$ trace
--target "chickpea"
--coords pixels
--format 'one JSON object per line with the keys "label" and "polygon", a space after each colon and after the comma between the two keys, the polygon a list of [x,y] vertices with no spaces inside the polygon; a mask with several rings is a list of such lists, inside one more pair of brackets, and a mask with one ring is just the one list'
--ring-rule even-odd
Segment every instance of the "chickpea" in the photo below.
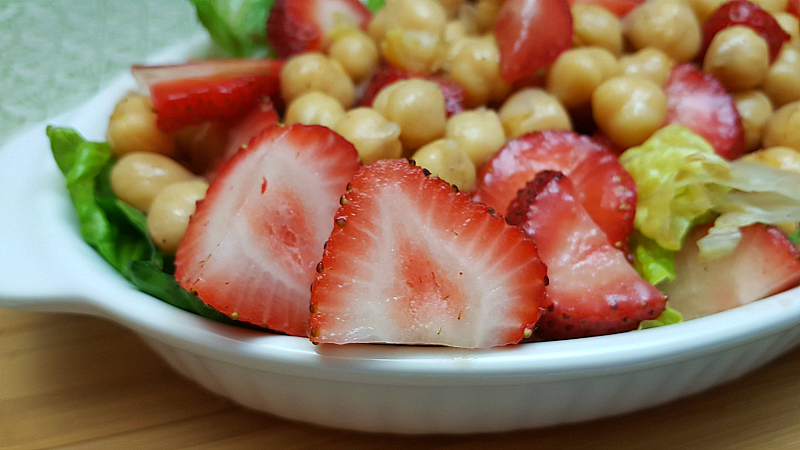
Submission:
{"label": "chickpea", "polygon": [[498,113],[507,137],[516,138],[529,132],[552,129],[572,130],[572,124],[568,113],[555,96],[539,88],[525,88],[514,93],[504,102]]}
{"label": "chickpea", "polygon": [[477,2],[468,2],[463,5],[459,12],[460,18],[468,23],[470,29],[479,34],[490,32],[493,28],[501,7],[504,0],[477,0]]}
{"label": "chickpea", "polygon": [[318,52],[308,52],[289,58],[282,69],[280,77],[280,85],[282,96],[287,103],[291,103],[294,99],[307,92],[316,91],[325,93],[335,98],[346,108],[352,105],[355,95],[354,83],[339,62],[333,60]]}
{"label": "chickpea", "polygon": [[546,80],[546,87],[562,104],[566,109],[573,109],[588,105],[591,101],[593,91],[604,81],[616,75],[617,69],[617,62],[613,54],[604,48],[596,47],[581,47],[567,50],[561,53],[552,65]]}
{"label": "chickpea", "polygon": [[164,155],[148,152],[131,152],[122,156],[113,167],[110,174],[110,181],[112,189],[118,198],[136,208],[146,213],[156,195],[165,187],[176,182],[188,180],[195,178],[194,174],[172,159]]}
{"label": "chickpea", "polygon": [[788,0],[749,0],[751,1],[759,6],[766,11],[772,14],[779,12],[785,11],[787,7]]}
{"label": "chickpea", "polygon": [[703,62],[703,70],[713,75],[730,91],[738,91],[755,88],[766,78],[769,67],[769,52],[767,42],[750,27],[740,25],[736,25],[724,29],[715,34],[709,46]]}
{"label": "chickpea", "polygon": [[186,232],[190,218],[196,209],[196,203],[204,198],[209,184],[200,179],[194,179],[174,183],[164,188],[158,193],[153,201],[147,217],[147,227],[150,238],[157,247],[168,254],[174,254]]}
{"label": "chickpea", "polygon": [[778,12],[772,15],[776,20],[781,28],[788,34],[790,35],[790,41],[796,45],[800,45],[800,20],[792,14],[787,12]]}
{"label": "chickpea", "polygon": [[486,104],[487,102],[503,100],[510,92],[513,86],[502,78],[499,65],[500,61],[499,50],[493,38],[489,37],[469,37],[463,39],[459,50],[451,62],[449,74],[453,80],[465,89],[465,106],[471,108]]}
{"label": "chickpea", "polygon": [[732,96],[736,107],[741,117],[745,136],[745,145],[747,151],[751,151],[761,148],[762,139],[764,128],[773,111],[772,103],[767,95],[760,91],[756,90],[752,90],[733,94]]}
{"label": "chickpea", "polygon": [[356,83],[361,82],[370,76],[379,64],[379,56],[377,46],[371,38],[359,29],[351,29],[335,39],[329,48],[328,53],[331,59],[338,61],[350,77]]}
{"label": "chickpea", "polygon": [[445,137],[455,142],[458,146],[469,158],[475,167],[480,167],[490,159],[505,142],[505,133],[499,117],[496,112],[490,109],[478,109],[480,110],[465,111],[454,115],[447,121]]}
{"label": "chickpea", "polygon": [[445,100],[438,83],[421,79],[409,79],[399,81],[388,86],[378,93],[373,102],[373,108],[389,121],[397,123],[401,129],[400,140],[405,150],[413,150],[444,136],[446,121]]}
{"label": "chickpea", "polygon": [[747,154],[742,157],[743,160],[761,162],[776,168],[793,172],[800,174],[800,150],[788,147],[778,146],[774,147],[770,147],[755,151]]}
{"label": "chickpea", "polygon": [[705,23],[718,8],[730,0],[689,0],[687,2],[694,12],[700,23]]}
{"label": "chickpea", "polygon": [[461,7],[465,0],[437,0],[442,6],[446,12],[448,18],[454,18],[458,13]]}
{"label": "chickpea", "polygon": [[626,18],[626,34],[633,46],[637,49],[648,47],[656,47],[674,59],[683,62],[692,60],[699,53],[701,42],[701,29],[700,24],[692,9],[681,0],[654,0],[645,3],[633,10]]}
{"label": "chickpea", "polygon": [[310,91],[299,96],[288,106],[284,120],[287,125],[296,123],[300,123],[306,125],[322,125],[331,128],[345,114],[345,110],[337,99],[327,94],[316,91]]}
{"label": "chickpea", "polygon": [[657,48],[648,47],[631,54],[622,56],[619,61],[619,71],[621,75],[634,76],[639,76],[650,80],[660,86],[664,85],[675,63],[675,61],[666,54]]}
{"label": "chickpea", "polygon": [[598,5],[586,4],[575,4],[571,9],[573,20],[573,46],[595,46],[605,48],[615,56],[619,56],[622,51],[622,27],[619,18],[608,10]]}
{"label": "chickpea", "polygon": [[389,122],[376,110],[366,107],[358,107],[349,111],[331,128],[354,145],[362,162],[366,164],[382,159],[399,158],[402,153],[402,145],[400,141],[401,127],[393,122]]}
{"label": "chickpea", "polygon": [[796,150],[800,150],[800,100],[787,104],[777,109],[772,115],[768,121],[764,132],[763,143],[764,147],[783,146],[792,148]]}
{"label": "chickpea", "polygon": [[800,100],[800,61],[800,45],[787,42],[782,47],[780,52],[775,60],[770,67],[765,81],[762,86],[763,91],[769,96],[775,106],[778,107],[793,101]]}
{"label": "chickpea", "polygon": [[136,94],[129,94],[117,103],[110,117],[107,134],[107,140],[110,145],[115,156],[119,156],[133,152],[152,152],[167,155],[172,157],[176,156],[175,144],[171,136],[159,130],[156,123],[156,116],[151,99],[148,97]]}
{"label": "chickpea", "polygon": [[387,61],[394,66],[414,72],[431,73],[437,69],[442,49],[442,38],[447,19],[447,13],[441,4],[433,0],[388,0],[383,8],[377,11],[370,24],[369,34],[378,45]]}
{"label": "chickpea", "polygon": [[429,170],[433,176],[437,176],[447,182],[457,186],[459,190],[468,192],[473,189],[476,176],[476,169],[469,157],[461,150],[456,142],[448,139],[439,139],[428,144],[419,149],[412,155],[412,159],[420,166]]}
{"label": "chickpea", "polygon": [[667,111],[667,99],[660,86],[647,79],[636,77],[622,76],[607,80],[596,89],[592,97],[592,113],[597,126],[616,144],[623,148],[628,148],[642,143],[654,132],[665,123]]}

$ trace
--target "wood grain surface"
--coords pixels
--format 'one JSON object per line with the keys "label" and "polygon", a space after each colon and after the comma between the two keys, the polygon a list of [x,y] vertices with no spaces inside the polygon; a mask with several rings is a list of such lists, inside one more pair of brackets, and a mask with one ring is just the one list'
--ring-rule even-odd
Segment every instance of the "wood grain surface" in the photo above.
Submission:
{"label": "wood grain surface", "polygon": [[633,414],[581,424],[500,434],[457,436],[406,436],[367,434],[322,428],[286,420],[248,410],[208,392],[174,372],[131,331],[103,319],[73,315],[32,313],[0,309],[0,448],[81,448],[96,449],[141,448],[151,449],[170,448],[383,449],[447,449],[478,448],[483,449],[583,449],[612,448],[616,449],[707,448],[800,449],[800,348],[745,377],[696,396]]}

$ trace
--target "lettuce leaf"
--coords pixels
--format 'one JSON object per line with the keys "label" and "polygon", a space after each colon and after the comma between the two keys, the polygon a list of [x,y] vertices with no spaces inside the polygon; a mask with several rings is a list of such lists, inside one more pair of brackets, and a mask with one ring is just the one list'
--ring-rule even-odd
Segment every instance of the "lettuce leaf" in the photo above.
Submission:
{"label": "lettuce leaf", "polygon": [[230,56],[239,57],[274,57],[275,53],[268,42],[266,32],[266,20],[275,0],[191,0],[196,10],[197,18],[209,33],[213,41]]}
{"label": "lettuce leaf", "polygon": [[673,264],[675,252],[664,248],[658,245],[655,241],[644,236],[636,230],[629,239],[631,251],[634,259],[634,267],[637,271],[645,280],[654,285],[663,282],[669,282],[674,281],[675,277],[674,266]]}
{"label": "lettuce leaf", "polygon": [[362,1],[369,10],[374,13],[375,12],[383,7],[385,3],[385,0],[362,0]]}
{"label": "lettuce leaf", "polygon": [[105,143],[87,142],[73,129],[48,126],[46,131],[50,141],[52,153],[59,169],[64,174],[71,201],[77,214],[82,238],[121,274],[140,290],[177,307],[216,321],[234,323],[231,319],[210,307],[181,287],[171,274],[172,265],[156,248],[148,236],[145,215],[118,199],[114,194],[110,184],[110,171],[114,163],[109,145]]}
{"label": "lettuce leaf", "polygon": [[634,221],[635,227],[645,236],[653,240],[660,246],[668,250],[676,251],[680,249],[683,239],[694,224],[709,214],[713,206],[719,202],[730,189],[717,182],[729,176],[730,167],[728,162],[716,154],[712,146],[702,138],[681,125],[668,125],[656,132],[643,145],[628,149],[620,157],[620,162],[632,176],[638,188],[637,210]]}
{"label": "lettuce leaf", "polygon": [[667,306],[660,316],[655,319],[642,321],[639,325],[638,330],[669,325],[682,322],[683,318],[681,314],[667,305]]}

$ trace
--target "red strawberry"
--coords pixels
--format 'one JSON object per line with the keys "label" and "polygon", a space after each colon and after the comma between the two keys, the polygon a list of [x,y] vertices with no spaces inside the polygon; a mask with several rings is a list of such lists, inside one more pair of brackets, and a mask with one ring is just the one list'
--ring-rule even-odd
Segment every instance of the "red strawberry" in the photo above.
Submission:
{"label": "red strawberry", "polygon": [[666,299],[654,286],[642,279],[628,262],[624,254],[609,244],[602,231],[593,221],[574,193],[570,180],[559,172],[547,171],[541,173],[520,192],[508,209],[509,223],[516,224],[536,241],[542,261],[547,265],[549,283],[546,296],[554,304],[542,317],[536,329],[536,334],[545,339],[562,339],[607,334],[635,329],[642,320],[657,318],[665,308]]}
{"label": "red strawberry", "polygon": [[687,237],[680,251],[676,253],[674,261],[675,281],[661,286],[670,299],[670,306],[682,313],[686,320],[722,311],[751,302],[796,286],[800,280],[800,252],[778,228],[757,224],[741,228],[742,238],[733,253],[716,259],[699,261],[697,240],[706,235],[711,224],[695,227]]}
{"label": "red strawberry", "polygon": [[161,66],[133,66],[132,72],[142,88],[149,90],[157,117],[158,127],[163,131],[176,131],[184,127],[209,121],[234,119],[247,113],[265,97],[277,93],[279,88],[279,77],[283,62],[276,60],[208,60],[177,65]]}
{"label": "red strawberry", "polygon": [[442,345],[475,348],[517,343],[530,332],[545,306],[546,269],[538,257],[535,243],[524,237],[519,229],[507,225],[501,216],[488,211],[485,205],[471,201],[468,195],[456,192],[449,184],[402,160],[380,160],[361,168],[352,181],[336,216],[334,228],[320,264],[311,299],[311,340],[316,343],[343,343],[371,342]]}
{"label": "red strawberry", "polygon": [[800,19],[800,0],[788,0],[786,11],[792,14]]}
{"label": "red strawberry", "polygon": [[371,13],[359,0],[276,0],[270,12],[267,22],[267,34],[269,43],[274,47],[279,56],[286,57],[308,51],[318,50],[322,51],[326,50],[330,43],[329,34],[335,29],[341,27],[358,27],[366,30],[371,18]]}
{"label": "red strawberry", "polygon": [[633,9],[645,2],[645,0],[570,0],[570,5],[583,4],[594,4],[605,8],[619,17],[623,17],[624,16]]}
{"label": "red strawberry", "polygon": [[668,101],[667,123],[672,124],[682,124],[707,140],[721,157],[731,160],[736,159],[745,152],[744,132],[741,119],[731,97],[717,79],[687,63],[678,64],[672,69],[664,88]]}
{"label": "red strawberry", "polygon": [[590,215],[606,234],[610,243],[621,249],[627,249],[627,238],[632,231],[637,197],[635,183],[608,148],[589,137],[562,130],[530,133],[506,143],[481,170],[477,178],[474,199],[483,202],[498,211],[505,211],[520,189],[540,171],[551,170],[563,172],[574,181],[577,196]]}
{"label": "red strawberry", "polygon": [[337,200],[358,166],[358,156],[353,146],[328,128],[317,126],[294,125],[287,127],[273,127],[261,133],[224,165],[192,217],[187,231],[177,251],[175,276],[182,286],[216,309],[237,319],[293,335],[306,336],[308,321],[309,287],[315,276],[314,269],[322,253],[322,247],[330,232],[330,221],[338,208]]}
{"label": "red strawberry", "polygon": [[499,47],[501,74],[506,81],[513,82],[520,80],[553,62],[561,52],[571,47],[573,30],[570,6],[567,0],[505,0],[496,19],[494,32]]}
{"label": "red strawberry", "polygon": [[719,7],[705,23],[703,27],[703,41],[700,59],[701,61],[714,36],[722,29],[736,25],[748,26],[765,39],[769,47],[770,61],[774,61],[780,51],[782,44],[791,38],[780,26],[773,16],[756,4],[746,0],[732,0]]}
{"label": "red strawberry", "polygon": [[441,77],[427,75],[415,74],[384,64],[379,67],[373,75],[364,93],[359,102],[360,106],[372,106],[374,99],[383,88],[395,82],[412,78],[422,78],[438,83],[445,99],[445,108],[447,117],[463,111],[464,107],[465,93],[464,88],[456,83]]}
{"label": "red strawberry", "polygon": [[248,144],[250,140],[265,130],[273,127],[278,124],[279,120],[278,114],[270,100],[268,98],[254,108],[246,115],[232,125],[229,134],[226,150],[221,161],[226,161],[232,157],[242,148]]}

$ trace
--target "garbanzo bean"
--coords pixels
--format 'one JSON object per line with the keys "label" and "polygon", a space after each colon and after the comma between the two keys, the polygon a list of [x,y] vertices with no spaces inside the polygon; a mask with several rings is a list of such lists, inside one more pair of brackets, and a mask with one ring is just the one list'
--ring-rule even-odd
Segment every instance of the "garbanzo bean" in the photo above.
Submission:
{"label": "garbanzo bean", "polygon": [[156,195],[164,188],[173,183],[192,179],[196,176],[174,160],[164,155],[148,152],[131,152],[122,156],[113,167],[110,174],[110,181],[112,189],[118,198],[143,212],[147,212]]}
{"label": "garbanzo bean", "polygon": [[289,124],[300,123],[306,125],[322,125],[330,128],[345,114],[345,110],[337,99],[327,94],[316,91],[311,91],[301,95],[291,102],[287,108],[284,123]]}
{"label": "garbanzo bean", "polygon": [[800,101],[796,101],[782,106],[775,111],[768,121],[764,132],[763,143],[763,147],[784,146],[800,150]]}
{"label": "garbanzo bean", "polygon": [[369,27],[369,34],[377,44],[386,60],[393,65],[413,72],[428,73],[437,70],[442,50],[442,37],[448,15],[442,5],[433,0],[387,0],[386,5],[375,13]]}
{"label": "garbanzo bean", "polygon": [[778,56],[770,67],[765,81],[762,86],[762,90],[769,96],[775,106],[778,107],[793,101],[800,100],[800,66],[800,44],[795,44],[787,41],[782,47]]}
{"label": "garbanzo bean", "polygon": [[665,83],[675,63],[675,61],[662,51],[653,47],[648,47],[631,54],[622,56],[619,60],[618,66],[620,75],[631,76],[638,76],[648,79],[661,87]]}
{"label": "garbanzo bean", "polygon": [[781,28],[788,34],[790,35],[790,40],[796,44],[800,45],[800,20],[792,14],[787,12],[778,12],[772,15],[776,20]]}
{"label": "garbanzo bean", "polygon": [[788,2],[788,0],[749,0],[756,4],[766,11],[772,14],[786,10]]}
{"label": "garbanzo bean", "polygon": [[209,185],[203,179],[193,179],[174,183],[164,188],[158,193],[153,201],[147,216],[147,227],[150,238],[157,247],[168,254],[174,254],[178,247],[187,229],[190,217],[196,211],[196,203],[204,198]]}
{"label": "garbanzo bean", "polygon": [[401,127],[393,122],[389,122],[376,110],[366,107],[359,107],[349,111],[338,120],[332,129],[354,145],[362,162],[366,164],[382,159],[399,158],[402,154],[402,145],[400,141]]}
{"label": "garbanzo bean", "polygon": [[591,101],[592,93],[601,83],[617,74],[617,62],[613,54],[604,48],[598,47],[580,47],[567,50],[561,53],[552,65],[546,80],[546,87],[561,103],[566,109],[572,109],[588,105]]}
{"label": "garbanzo bean", "polygon": [[741,117],[745,136],[745,145],[747,151],[752,151],[761,147],[764,128],[773,111],[772,103],[767,95],[758,90],[751,90],[738,93],[732,95],[735,105]]}
{"label": "garbanzo bean", "polygon": [[447,139],[439,139],[420,148],[412,155],[412,159],[420,166],[429,170],[433,176],[437,176],[451,184],[456,185],[460,191],[471,191],[474,186],[476,175],[476,169],[468,156],[461,150],[455,141]]}
{"label": "garbanzo bean", "polygon": [[308,52],[289,58],[282,69],[280,77],[280,87],[283,98],[288,104],[304,93],[315,91],[323,92],[335,98],[346,108],[351,106],[354,100],[355,90],[353,82],[339,62],[333,60],[318,52]]}
{"label": "garbanzo bean", "polygon": [[446,115],[444,97],[438,84],[431,81],[420,79],[409,79],[396,82],[381,90],[373,101],[373,108],[389,121],[397,123],[400,127],[400,140],[405,150],[414,150],[445,135]]}
{"label": "garbanzo bean", "polygon": [[598,46],[606,49],[616,56],[620,56],[622,49],[622,27],[619,18],[608,10],[598,5],[586,4],[575,4],[571,9],[573,20],[573,46]]}
{"label": "garbanzo bean", "polygon": [[728,2],[730,0],[687,0],[687,2],[694,12],[700,23],[704,23],[721,5]]}
{"label": "garbanzo bean", "polygon": [[747,26],[737,25],[723,29],[715,34],[709,46],[703,62],[703,70],[713,75],[730,91],[739,91],[753,88],[761,84],[766,77],[769,67],[769,49],[766,41],[751,28]]}
{"label": "garbanzo bean", "polygon": [[454,18],[458,13],[460,8],[465,1],[466,0],[437,0],[443,7],[447,14],[448,18]]}
{"label": "garbanzo bean", "polygon": [[341,35],[336,37],[328,50],[330,58],[339,62],[344,69],[355,83],[361,82],[372,74],[379,62],[379,56],[377,47],[372,39],[359,29],[351,29]]}
{"label": "garbanzo bean", "polygon": [[667,99],[660,86],[647,79],[629,76],[613,77],[600,85],[594,92],[592,98],[592,113],[597,126],[616,144],[623,148],[628,148],[642,143],[655,131],[664,124],[667,112]]}
{"label": "garbanzo bean", "polygon": [[761,162],[780,169],[794,172],[800,174],[800,150],[782,146],[775,146],[766,148],[749,153],[742,157],[743,160]]}
{"label": "garbanzo bean", "polygon": [[115,156],[119,156],[133,152],[153,152],[175,157],[176,153],[175,143],[170,135],[159,130],[156,123],[156,116],[152,102],[149,97],[136,94],[130,94],[123,98],[115,107],[110,117],[107,134],[107,141],[110,145]]}
{"label": "garbanzo bean", "polygon": [[511,84],[505,81],[501,76],[499,64],[500,60],[499,50],[492,36],[485,37],[467,37],[461,40],[459,50],[450,63],[449,74],[454,81],[465,89],[465,106],[469,108],[480,106],[492,101],[501,101],[508,95],[512,88]]}
{"label": "garbanzo bean", "polygon": [[507,137],[516,138],[528,132],[552,129],[572,130],[572,125],[570,117],[566,110],[556,97],[540,88],[525,88],[514,93],[503,103],[498,113]]}
{"label": "garbanzo bean", "polygon": [[643,4],[632,11],[626,18],[625,34],[636,49],[641,49],[647,47],[656,47],[677,61],[690,61],[697,55],[701,44],[701,29],[700,24],[692,9],[681,0],[653,0]]}
{"label": "garbanzo bean", "polygon": [[505,142],[505,133],[501,122],[496,112],[490,109],[479,109],[462,112],[454,115],[447,121],[445,137],[455,142],[460,150],[467,155],[475,167],[480,167],[490,159]]}
{"label": "garbanzo bean", "polygon": [[501,7],[504,0],[477,0],[477,2],[467,2],[460,9],[459,14],[461,19],[469,24],[468,28],[479,34],[490,32],[493,28]]}

